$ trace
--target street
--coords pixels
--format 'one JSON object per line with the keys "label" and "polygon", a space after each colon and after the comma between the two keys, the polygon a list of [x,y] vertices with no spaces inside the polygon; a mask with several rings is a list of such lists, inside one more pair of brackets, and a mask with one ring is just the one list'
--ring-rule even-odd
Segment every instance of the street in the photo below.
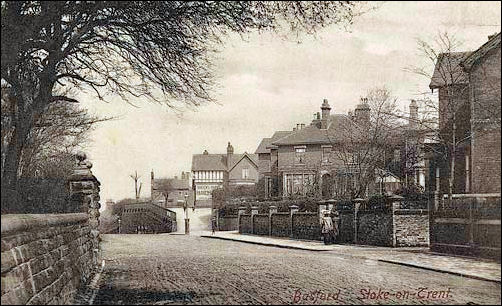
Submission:
{"label": "street", "polygon": [[284,249],[203,238],[196,236],[164,235],[103,235],[102,249],[105,266],[98,283],[99,290],[94,292],[93,304],[328,304],[501,304],[500,285],[496,283],[464,278],[457,276],[346,256],[332,252],[318,252]]}

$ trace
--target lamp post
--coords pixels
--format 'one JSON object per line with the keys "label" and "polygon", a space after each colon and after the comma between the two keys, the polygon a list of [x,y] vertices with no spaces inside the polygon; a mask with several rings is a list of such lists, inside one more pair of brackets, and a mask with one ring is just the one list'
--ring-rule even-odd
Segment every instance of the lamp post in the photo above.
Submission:
{"label": "lamp post", "polygon": [[185,214],[185,234],[188,235],[189,233],[189,225],[188,208],[188,194],[185,194],[184,210]]}
{"label": "lamp post", "polygon": [[122,233],[121,232],[121,220],[119,217],[118,222],[118,234]]}

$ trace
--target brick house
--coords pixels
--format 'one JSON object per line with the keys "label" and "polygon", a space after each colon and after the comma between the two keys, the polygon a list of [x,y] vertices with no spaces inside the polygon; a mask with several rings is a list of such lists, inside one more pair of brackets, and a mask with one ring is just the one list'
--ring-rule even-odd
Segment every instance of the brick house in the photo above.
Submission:
{"label": "brick house", "polygon": [[[180,177],[175,176],[174,178],[155,178],[153,170],[151,172],[151,197],[152,203],[156,204],[165,208],[183,207],[185,200],[192,204],[193,198],[193,193],[190,184],[190,172],[182,172]],[[166,199],[166,194],[167,196],[167,202]]]}
{"label": "brick house", "polygon": [[254,154],[250,154],[246,152],[242,154],[234,154],[233,146],[229,142],[227,148],[227,154],[209,154],[206,149],[202,154],[194,154],[192,158],[192,169],[193,187],[195,191],[196,207],[211,207],[212,203],[211,199],[213,190],[220,188],[240,186],[254,186],[258,180],[258,155]]}
{"label": "brick house", "polygon": [[471,119],[471,165],[470,172],[471,186],[470,193],[501,193],[501,128],[500,124],[501,112],[501,33],[490,37],[486,43],[467,57],[461,64],[464,70],[468,73],[469,83],[469,92]]}
{"label": "brick house", "polygon": [[[356,154],[338,154],[348,143],[348,136],[357,138],[358,142],[364,143],[366,140],[371,111],[365,100],[355,108],[355,114],[330,114],[331,108],[326,99],[321,106],[321,113],[317,113],[310,125],[299,124],[291,131],[282,131],[274,133],[272,137],[263,139],[258,147],[260,178],[265,179],[265,197],[301,195],[301,196],[330,197],[337,194],[345,193],[355,185],[355,171],[359,171],[356,166]],[[379,191],[394,191],[400,187],[401,178],[387,170],[377,169],[374,174],[374,179],[368,185],[367,195]],[[390,143],[385,144],[384,164],[392,161],[399,162],[401,157],[401,147],[408,128],[404,126],[403,130],[395,131]],[[421,176],[426,177],[425,173],[416,172],[417,182],[425,184],[425,179],[417,179]],[[349,161],[343,158],[353,158]]]}
{"label": "brick house", "polygon": [[[459,194],[468,193],[487,193],[500,192],[500,107],[501,103],[500,80],[500,33],[489,37],[488,42],[473,52],[460,52],[440,54],[429,87],[433,90],[438,90],[439,96],[439,128],[442,138],[451,144],[454,136],[457,143],[455,157],[455,169],[453,185],[453,193]],[[448,193],[449,162],[437,155],[431,159],[432,172],[436,172],[439,179],[437,188],[439,193]],[[453,136],[452,121],[455,120],[456,132]]]}
{"label": "brick house", "polygon": [[263,181],[264,191],[266,197],[272,197],[279,196],[279,184],[277,172],[278,162],[278,146],[271,144],[274,142],[294,132],[292,131],[277,131],[269,138],[263,138],[255,152],[258,156],[258,163],[259,179]]}

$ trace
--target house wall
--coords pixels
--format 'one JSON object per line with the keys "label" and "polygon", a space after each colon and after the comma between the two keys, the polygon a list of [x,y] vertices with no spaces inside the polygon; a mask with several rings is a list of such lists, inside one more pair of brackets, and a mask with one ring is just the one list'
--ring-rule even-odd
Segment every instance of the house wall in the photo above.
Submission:
{"label": "house wall", "polygon": [[[191,191],[187,189],[178,189],[171,191],[168,195],[168,202],[166,206],[165,205],[166,208],[173,207],[182,207],[184,202],[185,202],[185,195],[188,195],[191,199]],[[188,198],[188,203],[191,203],[190,198],[189,200]]]}
{"label": "house wall", "polygon": [[[230,171],[229,176],[229,183],[232,184],[256,183],[258,180],[258,170],[256,166],[246,157],[245,157]],[[248,179],[243,179],[242,176],[242,169],[246,169],[245,168],[249,169],[249,175]]]}
{"label": "house wall", "polygon": [[263,176],[271,171],[271,166],[270,168],[271,162],[271,154],[269,153],[262,153],[258,154],[258,166],[259,178],[261,179]]}
{"label": "house wall", "polygon": [[300,169],[309,169],[320,166],[320,164],[322,153],[320,145],[306,145],[305,160],[304,164],[298,164],[295,162],[296,154],[295,150],[295,146],[280,146],[278,150],[278,165],[279,171],[284,171]]}
{"label": "house wall", "polygon": [[[492,193],[501,191],[501,140],[500,127],[501,93],[501,49],[499,44],[498,48],[491,51],[476,64],[472,67],[470,75],[470,85],[472,121],[472,193]],[[498,124],[490,124],[489,122],[497,119],[498,116]]]}

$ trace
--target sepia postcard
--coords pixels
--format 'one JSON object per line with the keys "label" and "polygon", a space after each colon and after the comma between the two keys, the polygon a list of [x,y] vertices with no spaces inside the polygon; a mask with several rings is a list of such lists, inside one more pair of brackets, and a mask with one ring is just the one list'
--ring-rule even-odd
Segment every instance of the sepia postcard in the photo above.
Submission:
{"label": "sepia postcard", "polygon": [[501,305],[501,2],[467,1],[1,1],[1,304],[115,305],[344,304],[374,304]]}

